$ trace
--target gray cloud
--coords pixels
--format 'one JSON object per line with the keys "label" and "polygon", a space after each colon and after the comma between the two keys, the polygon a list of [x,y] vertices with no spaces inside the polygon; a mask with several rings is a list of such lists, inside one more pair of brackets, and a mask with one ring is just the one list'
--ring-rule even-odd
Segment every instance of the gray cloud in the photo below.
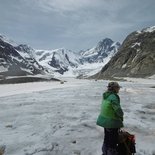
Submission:
{"label": "gray cloud", "polygon": [[83,49],[91,48],[93,46],[100,40],[106,37],[109,37],[115,41],[123,41],[128,34],[133,31],[149,26],[155,25],[155,20],[154,16],[155,12],[155,0],[136,0],[132,1],[128,0],[62,0],[5,0],[0,0],[1,5],[0,6],[0,33],[1,33],[20,43],[26,43],[30,45],[35,48],[48,49],[52,49],[64,47],[76,51]]}

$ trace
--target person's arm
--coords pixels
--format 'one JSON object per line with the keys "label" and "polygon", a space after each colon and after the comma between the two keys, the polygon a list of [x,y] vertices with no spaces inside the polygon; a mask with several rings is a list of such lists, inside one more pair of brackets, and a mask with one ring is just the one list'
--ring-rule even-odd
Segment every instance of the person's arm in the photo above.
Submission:
{"label": "person's arm", "polygon": [[124,114],[122,108],[121,109],[119,98],[115,95],[114,94],[110,96],[110,100],[111,100],[112,107],[114,110],[117,116],[120,117],[120,118],[123,122],[123,116]]}

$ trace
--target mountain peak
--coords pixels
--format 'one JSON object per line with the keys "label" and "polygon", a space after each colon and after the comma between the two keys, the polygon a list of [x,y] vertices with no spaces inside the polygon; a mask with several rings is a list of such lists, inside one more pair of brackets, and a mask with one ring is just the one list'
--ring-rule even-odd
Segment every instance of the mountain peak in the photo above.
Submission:
{"label": "mountain peak", "polygon": [[115,43],[112,39],[108,38],[104,38],[106,39],[102,39],[101,42],[100,40],[96,47],[94,47],[84,52],[81,52],[83,57],[84,57],[83,59],[84,61],[88,61],[89,63],[100,62],[98,63],[104,62],[104,59],[109,56],[110,56],[110,57],[116,53],[120,45],[120,43],[116,42]]}
{"label": "mountain peak", "polygon": [[24,44],[21,44],[16,47],[17,48],[22,51],[27,51],[25,52],[29,51],[33,51],[35,50],[28,45]]}
{"label": "mountain peak", "polygon": [[4,35],[0,34],[0,39],[4,42],[9,44],[13,46],[17,46],[19,45],[12,40],[8,38]]}
{"label": "mountain peak", "polygon": [[106,38],[102,40],[97,44],[96,49],[96,50],[101,51],[109,51],[111,46],[111,45],[115,42],[110,39],[110,38]]}
{"label": "mountain peak", "polygon": [[148,27],[143,29],[142,32],[151,32],[155,31],[155,26],[151,26],[153,27]]}
{"label": "mountain peak", "polygon": [[123,42],[123,43],[118,53],[102,68],[101,73],[101,77],[116,77],[114,76],[120,77],[118,76],[127,77],[145,77],[150,76],[155,74],[155,69],[154,71],[155,65],[155,49],[154,42],[155,30],[155,26],[151,27],[143,29],[140,31],[129,34]]}
{"label": "mountain peak", "polygon": [[109,42],[109,43],[113,42],[113,40],[109,38],[105,38],[100,41],[101,42]]}

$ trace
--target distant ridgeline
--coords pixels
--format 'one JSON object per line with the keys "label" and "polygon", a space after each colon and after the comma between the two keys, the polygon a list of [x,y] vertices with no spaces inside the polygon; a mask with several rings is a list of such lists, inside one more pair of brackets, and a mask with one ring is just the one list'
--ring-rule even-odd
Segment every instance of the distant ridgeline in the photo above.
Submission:
{"label": "distant ridgeline", "polygon": [[[85,51],[81,51],[77,53],[73,52],[73,51],[62,48],[53,50],[35,50],[30,47],[31,46],[20,44],[22,45],[19,45],[4,36],[0,35],[0,75],[7,76],[20,76],[31,75],[44,74],[44,75],[48,74],[52,75],[56,74],[56,73],[60,75],[61,74],[63,75],[64,73],[73,69],[76,70],[79,66],[83,66],[84,69],[86,63],[87,64],[100,64],[100,66],[104,66],[105,62],[109,61],[112,56],[117,53],[119,46],[120,48],[120,43],[112,41],[111,39],[107,38],[102,40],[98,43],[96,47],[90,49]],[[80,72],[79,69],[77,73]]]}
{"label": "distant ridgeline", "polygon": [[[33,50],[30,46],[21,44],[19,45],[8,39],[4,36],[0,35],[0,76],[17,76],[34,75],[41,74],[46,75],[48,74],[53,76],[56,75],[63,75],[67,73],[72,74],[83,77],[87,74],[86,78],[87,77],[93,75],[93,78],[122,77],[145,77],[150,76],[155,74],[155,25],[154,27],[146,28],[140,31],[134,32],[127,36],[122,45],[121,46],[119,42],[115,42],[108,38],[102,40],[94,47],[90,49],[76,53],[70,50],[63,48],[52,50]],[[100,69],[101,71],[97,73]]]}
{"label": "distant ridgeline", "polygon": [[155,74],[155,26],[152,27],[143,29],[144,30],[134,32],[128,35],[119,49],[119,50],[116,54],[102,69],[99,73],[93,76],[93,78],[101,78],[99,79],[110,77],[147,77]]}

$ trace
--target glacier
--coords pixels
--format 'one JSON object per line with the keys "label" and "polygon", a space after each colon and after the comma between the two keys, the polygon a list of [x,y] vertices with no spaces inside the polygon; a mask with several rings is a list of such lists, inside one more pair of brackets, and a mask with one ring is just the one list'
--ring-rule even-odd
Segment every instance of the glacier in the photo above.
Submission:
{"label": "glacier", "polygon": [[[17,84],[10,84],[0,85],[0,116],[1,120],[0,127],[0,146],[6,146],[5,155],[101,155],[101,145],[102,147],[104,133],[103,128],[96,126],[96,120],[100,110],[100,106],[102,98],[102,94],[106,89],[107,83],[110,81],[102,80],[95,81],[93,80],[82,80],[70,78],[63,78],[62,80],[66,81],[63,85],[58,82],[37,82]],[[121,81],[119,82],[122,87],[119,94],[121,99],[121,104],[125,114],[124,121],[124,129],[136,135],[136,141],[137,155],[152,155],[155,151],[154,145],[155,133],[155,122],[154,124],[155,116],[155,88],[151,88],[155,83],[155,78],[147,79],[136,79],[126,78],[127,81]]]}

